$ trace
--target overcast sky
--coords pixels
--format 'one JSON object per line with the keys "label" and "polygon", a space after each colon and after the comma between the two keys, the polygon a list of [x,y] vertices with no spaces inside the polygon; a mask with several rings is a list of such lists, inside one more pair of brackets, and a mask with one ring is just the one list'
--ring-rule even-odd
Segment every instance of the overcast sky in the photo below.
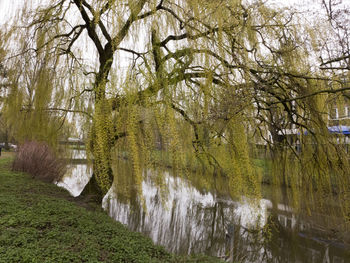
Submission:
{"label": "overcast sky", "polygon": [[11,5],[11,1],[5,0],[0,0],[0,21],[2,24],[5,20],[14,15],[14,13],[13,13],[15,8],[12,7],[17,5],[19,4],[15,2],[19,2],[22,0],[12,1],[12,3]]}
{"label": "overcast sky", "polygon": [[[8,19],[15,16],[17,8],[21,6],[25,2],[29,3],[30,2],[45,2],[45,0],[0,0],[0,23],[3,23]],[[319,9],[320,5],[320,3],[319,5],[320,0],[267,0],[267,3],[270,4],[277,6],[290,6],[294,7],[299,10],[314,9],[312,10]],[[345,2],[348,1],[350,2],[350,0],[344,0]]]}

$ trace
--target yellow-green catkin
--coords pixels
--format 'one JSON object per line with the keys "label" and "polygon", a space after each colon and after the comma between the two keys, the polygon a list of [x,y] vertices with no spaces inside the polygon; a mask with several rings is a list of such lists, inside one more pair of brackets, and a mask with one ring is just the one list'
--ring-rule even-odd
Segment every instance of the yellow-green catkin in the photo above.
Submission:
{"label": "yellow-green catkin", "polygon": [[93,133],[91,134],[93,142],[94,171],[95,176],[98,183],[103,193],[107,193],[112,184],[113,177],[111,178],[112,173],[111,166],[111,145],[113,130],[108,102],[104,99],[102,99],[94,105],[96,106],[94,117],[94,122]]}
{"label": "yellow-green catkin", "polygon": [[140,166],[139,145],[138,146],[137,136],[138,114],[138,113],[135,107],[130,107],[128,113],[127,134],[127,139],[130,151],[130,155],[133,167],[133,175],[135,178],[135,186],[134,186],[137,192],[141,197],[142,195],[142,169]]}

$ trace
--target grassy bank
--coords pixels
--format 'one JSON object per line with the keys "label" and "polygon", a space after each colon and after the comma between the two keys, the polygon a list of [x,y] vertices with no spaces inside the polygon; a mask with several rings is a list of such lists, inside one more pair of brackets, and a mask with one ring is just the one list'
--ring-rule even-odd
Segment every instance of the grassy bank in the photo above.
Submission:
{"label": "grassy bank", "polygon": [[13,172],[9,170],[11,159],[1,156],[0,161],[0,263],[19,262],[145,262],[220,262],[216,259],[203,256],[183,257],[175,256],[167,252],[161,247],[154,245],[151,240],[138,233],[131,232],[123,225],[112,220],[97,204],[89,203],[85,200],[72,198],[67,191],[56,186],[38,181],[25,174]]}

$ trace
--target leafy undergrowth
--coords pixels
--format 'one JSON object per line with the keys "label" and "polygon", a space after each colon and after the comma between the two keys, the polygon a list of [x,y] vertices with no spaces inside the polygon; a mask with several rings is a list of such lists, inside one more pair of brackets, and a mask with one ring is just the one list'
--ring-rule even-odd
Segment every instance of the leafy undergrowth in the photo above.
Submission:
{"label": "leafy undergrowth", "polygon": [[154,245],[150,239],[138,233],[131,232],[123,225],[114,221],[96,205],[95,207],[89,206],[94,209],[87,209],[78,201],[69,196],[68,192],[52,184],[45,183],[32,178],[26,174],[9,171],[11,159],[0,159],[0,263],[19,262],[143,262],[219,262],[219,259],[202,256],[180,257],[166,252],[162,247]]}

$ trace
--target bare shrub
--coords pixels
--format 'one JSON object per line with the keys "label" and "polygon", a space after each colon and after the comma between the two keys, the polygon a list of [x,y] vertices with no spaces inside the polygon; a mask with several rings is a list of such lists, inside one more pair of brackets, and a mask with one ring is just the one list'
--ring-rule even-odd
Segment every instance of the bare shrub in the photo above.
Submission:
{"label": "bare shrub", "polygon": [[57,158],[55,154],[46,143],[34,141],[26,142],[19,146],[18,150],[16,154],[12,169],[15,171],[19,171],[28,173],[34,177],[42,180],[48,182],[55,182],[61,179],[65,172],[66,168],[64,162]]}

